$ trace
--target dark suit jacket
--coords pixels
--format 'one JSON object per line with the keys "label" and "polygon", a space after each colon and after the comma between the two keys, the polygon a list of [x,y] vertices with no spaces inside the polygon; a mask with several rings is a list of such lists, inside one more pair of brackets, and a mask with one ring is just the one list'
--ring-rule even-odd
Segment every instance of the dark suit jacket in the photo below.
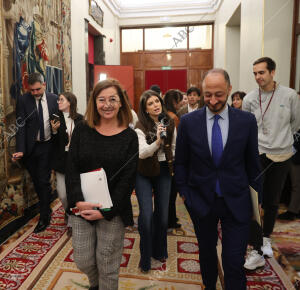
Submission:
{"label": "dark suit jacket", "polygon": [[179,125],[177,138],[175,160],[175,179],[178,186],[179,193],[185,197],[187,206],[196,214],[203,217],[208,214],[214,203],[215,195],[215,187],[218,177],[221,189],[225,202],[235,218],[239,221],[244,222],[250,219],[252,214],[252,208],[249,190],[249,184],[260,193],[261,191],[261,181],[258,177],[260,173],[260,168],[258,148],[258,138],[256,118],[253,114],[229,107],[229,126],[228,137],[219,167],[214,164],[209,147],[207,138],[206,111],[206,107],[183,116]]}
{"label": "dark suit jacket", "polygon": [[[69,142],[68,135],[66,131],[66,126],[65,119],[63,113],[59,111],[58,116],[59,114],[60,120],[60,126],[57,133],[53,135],[53,158],[52,162],[53,162],[52,166],[54,170],[59,172],[63,174],[65,173],[65,168],[67,160],[67,151],[65,151],[65,147],[68,143]],[[74,122],[75,128],[79,122],[84,118],[81,114],[78,114],[74,120]]]}
{"label": "dark suit jacket", "polygon": [[[39,125],[38,112],[35,99],[30,93],[26,93],[17,99],[16,110],[16,122],[17,126],[16,141],[16,152],[23,152],[25,158],[27,156],[32,152],[37,136],[39,129]],[[57,95],[50,93],[46,93],[47,104],[48,104],[49,117],[50,119],[53,113],[57,114],[58,112]]]}

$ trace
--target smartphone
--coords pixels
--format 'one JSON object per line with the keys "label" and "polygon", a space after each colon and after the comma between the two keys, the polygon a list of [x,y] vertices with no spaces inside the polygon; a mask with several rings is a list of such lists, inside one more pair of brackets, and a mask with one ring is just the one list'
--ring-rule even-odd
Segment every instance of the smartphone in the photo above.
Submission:
{"label": "smartphone", "polygon": [[52,119],[54,122],[55,123],[59,121],[60,121],[60,117],[56,114],[52,114]]}

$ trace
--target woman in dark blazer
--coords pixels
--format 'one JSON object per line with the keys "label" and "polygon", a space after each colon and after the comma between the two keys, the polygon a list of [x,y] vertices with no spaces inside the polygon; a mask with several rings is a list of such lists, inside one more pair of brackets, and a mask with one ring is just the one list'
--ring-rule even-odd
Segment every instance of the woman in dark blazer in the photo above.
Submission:
{"label": "woman in dark blazer", "polygon": [[[65,92],[60,95],[58,101],[59,110],[58,114],[59,118],[55,118],[51,121],[51,125],[54,133],[55,134],[53,148],[54,148],[53,161],[53,168],[56,172],[57,185],[57,189],[58,195],[61,201],[67,214],[67,200],[65,182],[65,169],[69,147],[70,142],[73,131],[75,127],[83,118],[82,114],[77,113],[77,98],[73,93],[69,92]],[[71,226],[67,219],[67,215],[66,213],[66,222],[70,228]]]}

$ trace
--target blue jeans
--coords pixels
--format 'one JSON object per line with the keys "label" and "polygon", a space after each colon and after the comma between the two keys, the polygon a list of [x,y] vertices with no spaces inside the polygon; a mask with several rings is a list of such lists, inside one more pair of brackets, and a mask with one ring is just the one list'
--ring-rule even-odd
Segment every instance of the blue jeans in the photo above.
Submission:
{"label": "blue jeans", "polygon": [[[147,272],[151,267],[151,256],[157,260],[168,258],[167,246],[168,211],[171,185],[171,178],[168,167],[167,162],[160,162],[160,172],[159,176],[151,177],[147,177],[137,174],[136,183],[136,193],[139,205],[140,214],[138,220],[138,228],[140,236],[140,256],[141,254],[140,267]],[[154,210],[153,212],[152,195],[154,195]]]}

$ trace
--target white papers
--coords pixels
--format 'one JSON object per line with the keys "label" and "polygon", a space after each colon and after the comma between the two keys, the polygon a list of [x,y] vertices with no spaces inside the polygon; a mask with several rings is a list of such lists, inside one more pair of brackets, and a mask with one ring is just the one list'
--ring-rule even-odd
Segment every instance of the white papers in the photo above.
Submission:
{"label": "white papers", "polygon": [[259,208],[258,199],[258,195],[257,191],[256,191],[250,186],[249,186],[253,210],[253,217],[257,222],[260,226],[261,224],[261,220]]}
{"label": "white papers", "polygon": [[113,206],[109,191],[108,186],[106,175],[106,174],[103,168],[101,168],[94,171],[89,172],[80,174],[81,183],[81,187],[84,198],[85,201],[93,203],[99,203],[101,204],[103,209],[107,208],[111,208]]}

